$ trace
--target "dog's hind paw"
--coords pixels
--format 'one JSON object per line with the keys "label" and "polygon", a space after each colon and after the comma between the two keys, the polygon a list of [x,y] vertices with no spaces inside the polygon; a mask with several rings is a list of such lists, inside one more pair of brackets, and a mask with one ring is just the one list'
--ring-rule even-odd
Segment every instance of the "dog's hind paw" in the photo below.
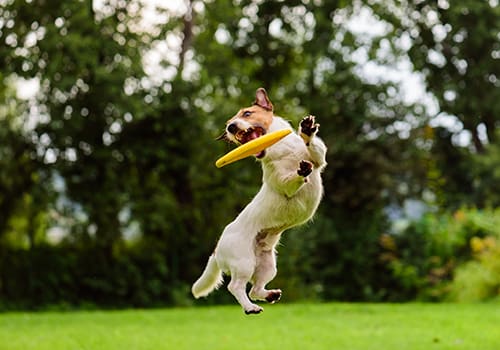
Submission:
{"label": "dog's hind paw", "polygon": [[267,302],[272,303],[274,303],[280,300],[282,293],[282,291],[278,289],[274,290],[269,291],[269,292],[266,298],[265,298]]}
{"label": "dog's hind paw", "polygon": [[264,309],[261,307],[257,305],[253,305],[251,308],[247,309],[244,310],[245,314],[249,315],[252,314],[258,314],[262,312],[263,312]]}

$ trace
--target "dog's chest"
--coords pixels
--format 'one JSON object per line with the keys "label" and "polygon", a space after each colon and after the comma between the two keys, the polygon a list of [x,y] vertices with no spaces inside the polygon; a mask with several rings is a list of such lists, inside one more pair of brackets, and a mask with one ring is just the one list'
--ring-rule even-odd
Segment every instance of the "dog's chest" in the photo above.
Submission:
{"label": "dog's chest", "polygon": [[257,218],[263,228],[289,228],[303,223],[307,221],[312,217],[318,206],[322,195],[322,186],[319,174],[315,172],[309,176],[308,181],[297,193],[289,197],[282,193],[265,184],[257,196],[251,204],[253,210],[252,217]]}
{"label": "dog's chest", "polygon": [[[263,177],[264,183],[259,197],[256,201],[263,210],[260,213],[270,221],[277,224],[289,227],[297,225],[309,220],[316,210],[319,204],[323,192],[320,171],[316,169],[305,179],[297,175],[298,165],[301,160],[309,160],[309,155],[303,142],[298,136],[288,142],[285,142],[278,147],[275,146],[269,153],[271,161],[266,162],[263,166],[264,177]],[[291,194],[287,194],[285,189],[283,183],[288,181],[292,183],[298,181],[299,189]]]}
{"label": "dog's chest", "polygon": [[322,186],[319,174],[313,173],[308,177],[308,181],[296,194],[289,198],[285,196],[282,196],[283,210],[286,216],[292,221],[296,221],[300,223],[309,219],[315,212],[322,196]]}

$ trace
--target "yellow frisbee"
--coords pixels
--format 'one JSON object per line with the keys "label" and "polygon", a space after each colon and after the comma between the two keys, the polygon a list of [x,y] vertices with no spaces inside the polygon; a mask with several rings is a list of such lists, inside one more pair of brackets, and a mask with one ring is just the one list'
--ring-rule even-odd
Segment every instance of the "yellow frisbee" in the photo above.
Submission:
{"label": "yellow frisbee", "polygon": [[258,153],[262,151],[268,147],[276,143],[292,132],[289,128],[275,131],[252,140],[246,143],[241,145],[235,149],[229,152],[217,160],[215,164],[218,169],[226,165]]}

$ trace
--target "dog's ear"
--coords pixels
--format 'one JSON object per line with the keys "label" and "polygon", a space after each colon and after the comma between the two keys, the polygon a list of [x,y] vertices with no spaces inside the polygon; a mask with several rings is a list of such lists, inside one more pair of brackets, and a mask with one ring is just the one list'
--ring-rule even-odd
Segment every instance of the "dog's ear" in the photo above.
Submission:
{"label": "dog's ear", "polygon": [[266,90],[263,88],[259,88],[256,92],[256,99],[253,105],[257,105],[267,110],[272,111],[273,111],[273,106],[269,98],[268,98]]}

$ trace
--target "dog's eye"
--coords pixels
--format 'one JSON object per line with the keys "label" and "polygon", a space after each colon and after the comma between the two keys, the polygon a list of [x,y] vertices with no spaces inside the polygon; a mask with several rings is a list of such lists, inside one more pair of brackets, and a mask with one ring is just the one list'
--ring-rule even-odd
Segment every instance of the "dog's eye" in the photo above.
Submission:
{"label": "dog's eye", "polygon": [[250,111],[246,111],[243,113],[243,117],[248,117],[253,113]]}

